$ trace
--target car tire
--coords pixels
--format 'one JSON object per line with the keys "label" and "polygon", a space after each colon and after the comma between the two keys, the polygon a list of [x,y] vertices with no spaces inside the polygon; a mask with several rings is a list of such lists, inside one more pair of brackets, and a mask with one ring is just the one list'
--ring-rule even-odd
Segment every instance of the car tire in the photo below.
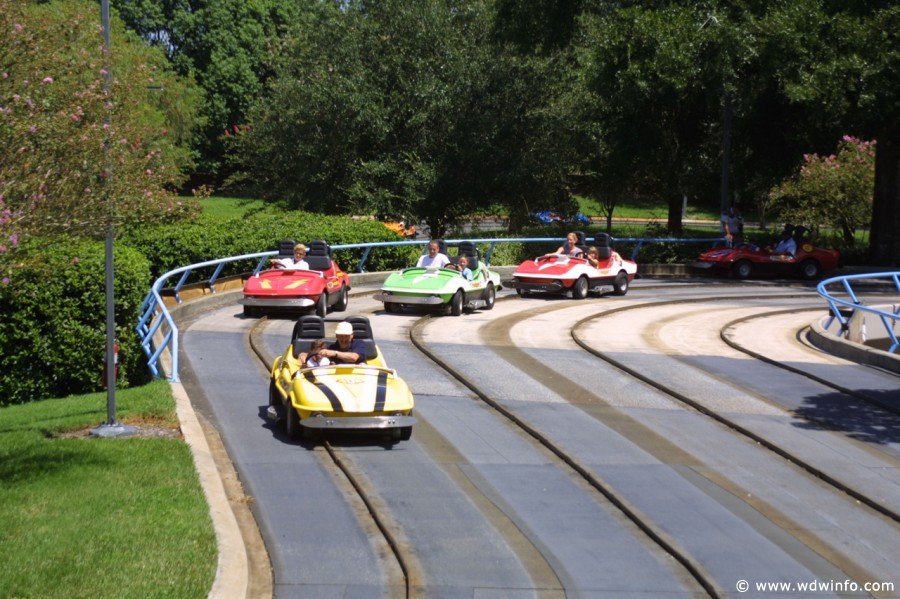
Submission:
{"label": "car tire", "polygon": [[619,296],[623,296],[627,293],[629,285],[627,274],[623,271],[620,271],[616,277],[613,284],[613,295]]}
{"label": "car tire", "polygon": [[526,297],[529,293],[525,290],[520,288],[516,288],[516,292],[519,297]]}
{"label": "car tire", "polygon": [[733,276],[738,279],[745,279],[751,276],[753,272],[753,264],[748,260],[739,260],[733,265],[732,270]]}
{"label": "car tire", "polygon": [[588,295],[589,288],[589,284],[588,280],[586,276],[580,276],[576,281],[572,288],[572,295],[573,299],[580,300],[585,299]]}
{"label": "car tire", "polygon": [[347,286],[343,286],[340,292],[340,296],[338,302],[333,306],[333,310],[339,312],[345,312],[349,304],[349,294]]}
{"label": "car tire", "polygon": [[283,424],[284,420],[283,417],[284,409],[283,402],[280,395],[277,390],[274,379],[270,380],[268,405],[275,410],[279,417],[272,423],[277,427]]}
{"label": "car tire", "polygon": [[244,306],[243,308],[243,312],[244,316],[249,317],[254,317],[256,314],[256,310],[254,307],[248,306]]}
{"label": "car tire", "polygon": [[412,433],[412,426],[400,427],[400,433],[399,440],[403,441],[407,441],[411,439]]}
{"label": "car tire", "polygon": [[324,319],[327,314],[327,308],[328,302],[327,293],[323,292],[319,297],[316,306],[315,310],[315,314],[320,317]]}
{"label": "car tire", "polygon": [[800,264],[800,273],[803,278],[809,280],[819,278],[822,273],[822,267],[816,260],[808,259]]}
{"label": "car tire", "polygon": [[494,306],[496,299],[496,290],[493,284],[489,282],[483,294],[483,299],[485,303],[484,310],[491,310]]}
{"label": "car tire", "polygon": [[453,316],[461,316],[463,309],[463,292],[461,289],[456,291],[450,302],[450,314]]}
{"label": "car tire", "polygon": [[286,423],[285,425],[286,433],[289,439],[296,441],[302,440],[304,437],[304,428],[300,423],[300,418],[293,406],[288,403],[285,407],[286,413]]}
{"label": "car tire", "polygon": [[384,311],[387,313],[393,313],[397,312],[397,308],[393,302],[384,302]]}

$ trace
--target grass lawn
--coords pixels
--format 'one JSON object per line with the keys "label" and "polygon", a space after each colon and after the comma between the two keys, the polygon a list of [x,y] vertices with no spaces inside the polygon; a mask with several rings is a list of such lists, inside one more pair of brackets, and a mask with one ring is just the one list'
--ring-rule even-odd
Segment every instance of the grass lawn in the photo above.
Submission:
{"label": "grass lawn", "polygon": [[120,390],[116,393],[117,417],[121,423],[137,426],[141,431],[156,431],[158,435],[103,439],[82,434],[107,419],[106,392],[0,408],[0,597],[120,597],[206,597],[212,585],[216,571],[217,545],[206,501],[197,477],[189,448],[179,436],[161,434],[178,426],[169,384],[161,380],[140,388]]}
{"label": "grass lawn", "polygon": [[250,213],[269,210],[278,211],[278,208],[261,200],[255,200],[238,198],[222,197],[210,197],[199,200],[204,213],[209,216],[218,220],[226,220],[232,218],[240,218]]}

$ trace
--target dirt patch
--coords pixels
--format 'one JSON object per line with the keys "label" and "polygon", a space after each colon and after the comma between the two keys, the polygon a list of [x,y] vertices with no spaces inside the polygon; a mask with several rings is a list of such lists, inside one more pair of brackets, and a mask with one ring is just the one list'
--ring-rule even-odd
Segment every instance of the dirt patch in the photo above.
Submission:
{"label": "dirt patch", "polygon": [[[138,423],[120,422],[125,426],[130,427],[130,434],[121,436],[132,438],[166,438],[179,439],[183,438],[180,428],[147,423]],[[54,438],[86,438],[95,436],[92,433],[100,424],[89,427],[56,432],[50,435]]]}

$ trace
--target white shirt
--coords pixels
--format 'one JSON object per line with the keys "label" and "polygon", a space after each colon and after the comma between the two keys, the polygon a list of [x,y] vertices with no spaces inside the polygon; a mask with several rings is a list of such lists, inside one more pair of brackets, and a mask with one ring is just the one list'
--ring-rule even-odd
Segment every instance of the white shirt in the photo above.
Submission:
{"label": "white shirt", "polygon": [[416,267],[434,267],[443,268],[450,264],[449,258],[445,254],[438,252],[433,258],[427,254],[421,256],[418,261]]}
{"label": "white shirt", "polygon": [[792,238],[787,238],[779,241],[774,250],[774,253],[779,254],[785,254],[795,255],[797,248],[795,240]]}
{"label": "white shirt", "polygon": [[278,260],[278,263],[281,264],[283,268],[291,270],[309,270],[308,263],[303,259],[296,261],[292,258],[283,258]]}

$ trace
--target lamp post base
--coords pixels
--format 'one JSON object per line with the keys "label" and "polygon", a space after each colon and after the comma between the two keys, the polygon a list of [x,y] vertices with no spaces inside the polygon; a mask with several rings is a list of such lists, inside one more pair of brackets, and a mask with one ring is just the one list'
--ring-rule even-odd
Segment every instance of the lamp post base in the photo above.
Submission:
{"label": "lamp post base", "polygon": [[120,423],[104,423],[90,431],[91,436],[104,438],[125,437],[129,437],[135,435],[137,431],[135,427],[124,425]]}

